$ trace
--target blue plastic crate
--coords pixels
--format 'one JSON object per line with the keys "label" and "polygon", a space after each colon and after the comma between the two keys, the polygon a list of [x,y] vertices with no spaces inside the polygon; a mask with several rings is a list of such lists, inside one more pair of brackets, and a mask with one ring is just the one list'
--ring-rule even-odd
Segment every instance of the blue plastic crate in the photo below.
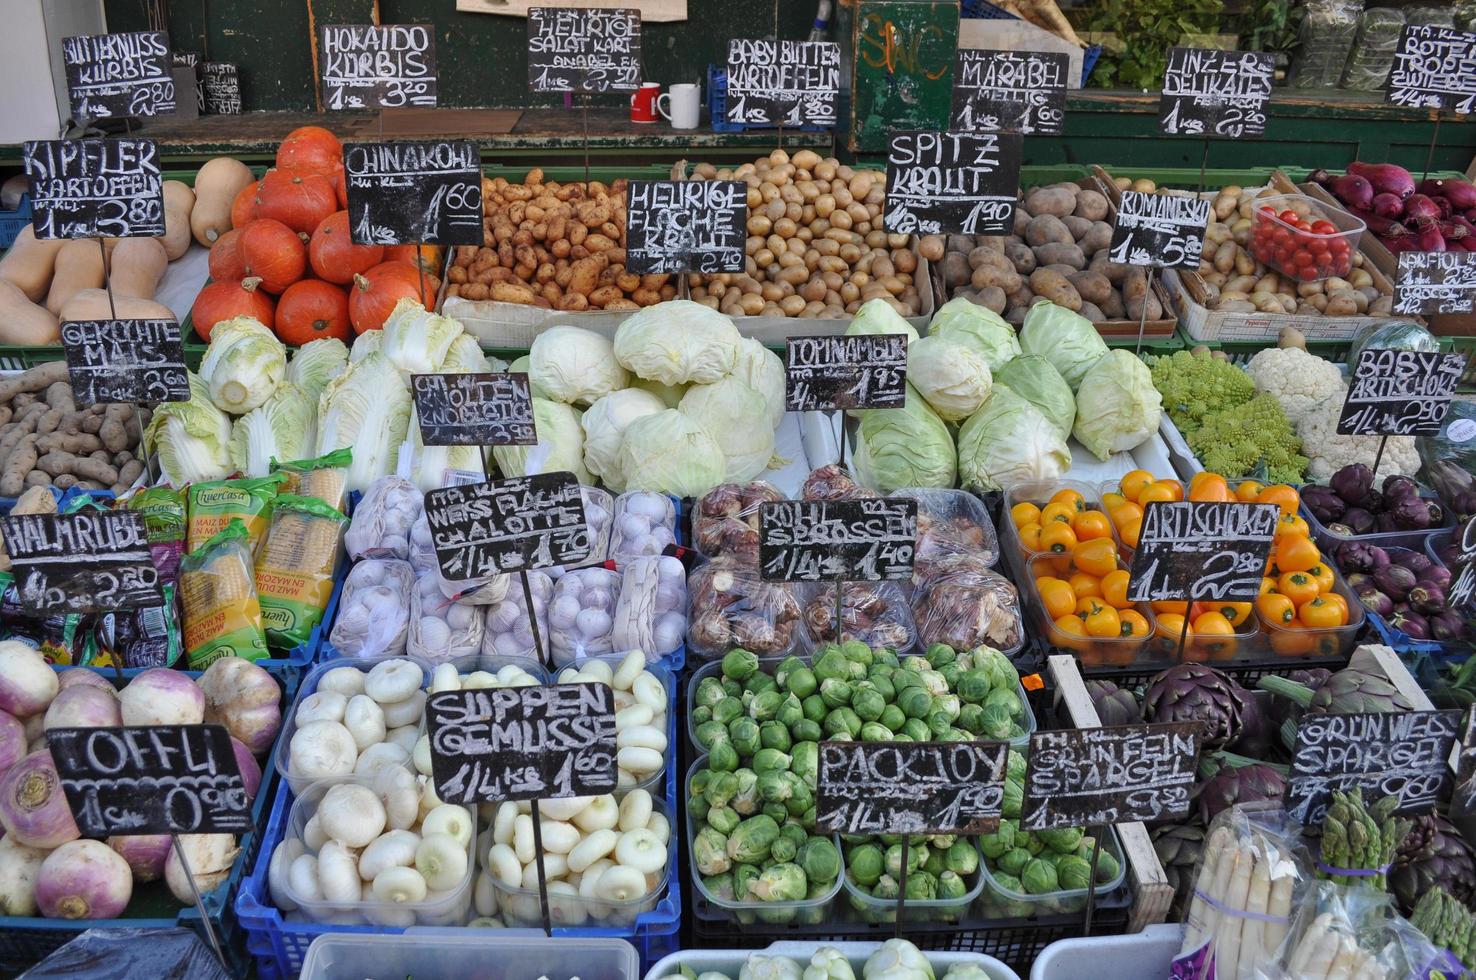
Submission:
{"label": "blue plastic crate", "polygon": [[[984,0],[961,0],[961,17],[973,19],[1020,19],[1015,15]],[[1099,45],[1089,45],[1083,51],[1080,85],[1084,88],[1091,72],[1101,55],[1103,48]]]}
{"label": "blue plastic crate", "polygon": [[[246,947],[256,959],[259,976],[266,980],[286,980],[299,974],[309,946],[318,936],[333,933],[368,934],[401,934],[405,929],[364,925],[345,926],[286,920],[272,903],[266,877],[273,849],[282,841],[294,796],[284,781],[267,818],[267,828],[250,872],[243,880],[235,901],[236,915],[246,936]],[[664,777],[664,799],[673,824],[668,846],[668,881],[666,893],[654,909],[639,916],[634,928],[555,927],[554,936],[623,938],[633,944],[642,957],[643,971],[677,948],[681,916],[681,875],[677,853],[678,821],[676,736],[678,683],[676,669],[654,663],[648,667],[662,677],[668,693],[667,735],[669,756]],[[303,694],[312,693],[305,685]]]}
{"label": "blue plastic crate", "polygon": [[10,248],[27,225],[31,223],[32,217],[32,210],[28,193],[22,195],[19,206],[15,211],[0,211],[0,249],[6,249]]}
{"label": "blue plastic crate", "polygon": [[[725,68],[710,64],[707,68],[707,82],[708,104],[711,127],[714,132],[740,132],[763,129],[767,130],[781,128],[771,124],[761,124],[735,123],[727,120],[727,82]],[[788,129],[809,132],[826,132],[826,127],[809,123],[794,127],[782,127]]]}
{"label": "blue plastic crate", "polygon": [[[136,888],[132,909],[142,902],[148,905],[149,913],[106,920],[56,920],[39,917],[0,917],[0,974],[12,975],[29,968],[88,929],[125,928],[190,928],[204,939],[205,930],[195,905],[179,906],[161,881]],[[225,883],[201,896],[208,916],[234,975],[244,975],[250,964],[245,935],[233,913],[234,900],[247,871],[255,864],[269,825],[269,815],[276,802],[278,778],[270,762],[276,746],[264,758],[262,777],[252,809],[255,830],[241,837],[239,854]],[[291,704],[299,682],[295,672],[278,675],[283,685],[283,705]],[[86,668],[56,668],[60,670],[89,669],[108,677],[112,672]],[[198,678],[199,672],[186,672]]]}

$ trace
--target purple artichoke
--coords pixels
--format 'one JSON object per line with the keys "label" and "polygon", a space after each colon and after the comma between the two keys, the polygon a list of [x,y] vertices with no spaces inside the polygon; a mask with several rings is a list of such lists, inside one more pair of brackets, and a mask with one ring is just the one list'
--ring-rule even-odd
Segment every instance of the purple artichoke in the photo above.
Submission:
{"label": "purple artichoke", "polygon": [[1321,524],[1326,525],[1340,520],[1348,506],[1331,488],[1317,485],[1308,485],[1301,490],[1301,500]]}
{"label": "purple artichoke", "polygon": [[1113,726],[1139,723],[1143,721],[1141,710],[1132,692],[1119,688],[1114,682],[1103,680],[1088,680],[1085,685],[1103,726]]}
{"label": "purple artichoke", "polygon": [[1230,747],[1236,752],[1248,756],[1260,757],[1269,749],[1276,735],[1278,726],[1272,715],[1271,704],[1273,699],[1264,692],[1245,691],[1242,733]]}
{"label": "purple artichoke", "polygon": [[1273,675],[1263,676],[1257,683],[1258,688],[1292,701],[1310,713],[1378,713],[1416,710],[1414,706],[1384,677],[1352,667],[1334,673],[1328,681],[1316,689]]}
{"label": "purple artichoke", "polygon": [[1171,920],[1181,920],[1187,907],[1187,903],[1192,891],[1205,837],[1205,828],[1192,824],[1166,824],[1153,828],[1150,832],[1154,848],[1169,883],[1175,889],[1171,916]]}
{"label": "purple artichoke", "polygon": [[1144,698],[1144,719],[1155,723],[1200,721],[1204,727],[1203,745],[1205,749],[1221,748],[1234,742],[1240,737],[1244,727],[1243,716],[1248,692],[1227,675],[1215,669],[1199,664],[1179,664],[1162,671],[1151,680]]}
{"label": "purple artichoke", "polygon": [[1287,787],[1285,776],[1276,768],[1263,762],[1247,765],[1225,765],[1214,776],[1195,787],[1200,821],[1207,826],[1221,812],[1237,804],[1280,801]]}
{"label": "purple artichoke", "polygon": [[1389,888],[1404,913],[1409,914],[1421,896],[1437,887],[1442,887],[1468,906],[1476,899],[1476,853],[1450,821],[1437,815],[1414,817],[1412,830],[1400,841],[1387,879]]}
{"label": "purple artichoke", "polygon": [[1329,485],[1348,505],[1356,507],[1364,506],[1372,489],[1374,481],[1374,472],[1367,466],[1360,463],[1345,466],[1334,473],[1329,480]]}

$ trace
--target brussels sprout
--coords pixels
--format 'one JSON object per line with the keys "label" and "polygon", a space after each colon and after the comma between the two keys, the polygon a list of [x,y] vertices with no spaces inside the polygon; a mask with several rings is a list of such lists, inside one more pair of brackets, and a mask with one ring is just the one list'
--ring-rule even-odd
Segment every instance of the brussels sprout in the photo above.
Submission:
{"label": "brussels sprout", "polygon": [[924,719],[931,712],[933,699],[929,692],[922,687],[909,687],[898,694],[897,704],[908,718],[917,719]]}
{"label": "brussels sprout", "polygon": [[[856,977],[845,954],[833,947],[822,947],[813,954],[808,965],[804,970],[803,980],[856,980]],[[761,978],[750,978],[750,980],[761,980]]]}
{"label": "brussels sprout", "polygon": [[866,644],[859,640],[851,639],[842,643],[839,650],[849,661],[867,666],[873,661],[873,650]]}
{"label": "brussels sprout", "polygon": [[782,688],[786,688],[788,679],[794,670],[805,667],[805,663],[800,657],[791,654],[782,659],[772,672],[777,684]]}
{"label": "brussels sprout", "polygon": [[742,768],[735,772],[738,782],[738,787],[732,799],[730,804],[735,811],[743,816],[751,815],[758,811],[759,801],[757,789],[757,774],[750,769]]}
{"label": "brussels sprout", "polygon": [[810,836],[801,847],[797,859],[805,873],[812,882],[832,882],[841,874],[842,863],[839,851],[833,841],[824,837]]}
{"label": "brussels sprout", "polygon": [[749,817],[743,820],[735,831],[727,837],[726,848],[729,858],[741,863],[761,863],[767,859],[773,842],[779,835],[779,824],[770,816],[761,813]]}
{"label": "brussels sprout", "polygon": [[989,672],[992,679],[992,687],[1013,691],[1019,683],[1019,675],[1013,664],[1001,651],[990,647],[978,647],[973,652],[975,665]]}
{"label": "brussels sprout", "polygon": [[791,756],[777,749],[761,748],[754,754],[751,767],[755,772],[761,774],[768,771],[783,771],[788,769],[791,762]]}
{"label": "brussels sprout", "polygon": [[741,761],[738,753],[729,740],[719,740],[710,747],[707,762],[708,768],[716,772],[721,771],[734,771],[738,769]]}
{"label": "brussels sprout", "polygon": [[815,676],[822,685],[826,679],[848,680],[850,676],[850,665],[844,654],[834,647],[829,647],[814,660],[812,669]]}
{"label": "brussels sprout", "polygon": [[971,840],[958,840],[947,849],[945,860],[945,864],[948,870],[960,875],[968,875],[977,872],[979,861],[979,850]]}
{"label": "brussels sprout", "polygon": [[956,725],[976,736],[981,734],[984,728],[983,717],[983,707],[977,704],[968,703],[962,706]]}
{"label": "brussels sprout", "polygon": [[[885,869],[887,873],[900,879],[902,864],[902,846],[894,843],[885,850]],[[908,846],[907,863],[909,875],[916,870],[920,869],[926,857],[927,848]]]}
{"label": "brussels sprout", "polygon": [[718,875],[703,877],[702,883],[707,892],[716,898],[730,901],[734,899],[733,883],[731,873],[726,872]]}
{"label": "brussels sprout", "polygon": [[772,748],[782,751],[787,751],[793,746],[789,728],[777,721],[770,721],[762,724],[759,730],[759,748]]}
{"label": "brussels sprout", "polygon": [[732,873],[733,888],[735,899],[739,901],[751,901],[752,897],[749,887],[752,881],[758,877],[759,868],[752,864],[740,863],[734,866]]}
{"label": "brussels sprout", "polygon": [[697,726],[695,730],[695,737],[699,745],[705,750],[709,750],[720,740],[728,740],[728,729],[724,723],[716,720],[709,720]]}
{"label": "brussels sprout", "polygon": [[693,859],[700,873],[708,875],[720,874],[729,870],[731,866],[731,856],[728,852],[732,842],[715,828],[710,826],[700,829],[693,841]]}
{"label": "brussels sprout", "polygon": [[759,671],[750,676],[743,684],[744,692],[755,695],[763,693],[778,691],[778,684],[772,675]]}
{"label": "brussels sprout", "polygon": [[[1098,884],[1105,884],[1116,878],[1120,871],[1119,861],[1104,847],[1098,854],[1096,869],[1096,880]],[[1090,850],[1085,857],[1090,861]]]}
{"label": "brussels sprout", "polygon": [[693,819],[700,821],[705,819],[711,808],[705,797],[699,794],[691,797],[688,803],[688,810]]}
{"label": "brussels sprout", "polygon": [[898,895],[900,890],[897,880],[890,875],[884,873],[872,888],[870,893],[876,898],[886,900],[894,900]]}
{"label": "brussels sprout", "polygon": [[769,817],[777,824],[782,822],[790,817],[786,804],[779,802],[761,802],[760,813]]}
{"label": "brussels sprout", "polygon": [[894,740],[894,732],[878,722],[865,722],[859,733],[859,740],[870,742],[882,742]]}
{"label": "brussels sprout", "polygon": [[1011,849],[999,858],[997,864],[999,870],[1007,874],[1018,876],[1029,863],[1033,857],[1029,850],[1022,847],[1016,847]]}
{"label": "brussels sprout", "polygon": [[818,774],[818,742],[814,740],[794,742],[790,750],[791,760],[790,770],[804,780],[807,786],[813,788]]}
{"label": "brussels sprout", "polygon": [[1012,722],[1011,716],[1006,708],[997,704],[985,706],[982,713],[982,738],[1002,740],[1008,739]]}
{"label": "brussels sprout", "polygon": [[896,695],[900,696],[901,692],[911,687],[922,687],[921,679],[916,672],[898,668],[892,672],[889,679],[893,685]]}
{"label": "brussels sprout", "polygon": [[827,707],[832,709],[849,705],[854,692],[852,686],[849,681],[834,678],[830,678],[821,682],[819,689],[820,695]]}
{"label": "brussels sprout", "polygon": [[823,740],[824,732],[819,722],[806,718],[793,725],[790,729],[792,740],[796,744],[807,741],[816,742]]}
{"label": "brussels sprout", "polygon": [[716,806],[709,808],[705,818],[710,827],[724,835],[731,834],[737,827],[741,821],[741,816],[729,806]]}
{"label": "brussels sprout", "polygon": [[757,655],[740,647],[728,652],[722,659],[722,671],[725,676],[736,681],[743,682],[754,674],[759,668],[759,661]]}
{"label": "brussels sprout", "polygon": [[1026,865],[1020,876],[1020,880],[1028,894],[1043,894],[1059,890],[1059,883],[1055,867],[1040,858],[1035,858]]}
{"label": "brussels sprout", "polygon": [[743,692],[743,688],[741,684],[731,678],[723,677],[720,682],[726,697],[739,699]]}
{"label": "brussels sprout", "polygon": [[934,643],[925,650],[924,655],[929,664],[935,668],[941,665],[954,662],[957,656],[956,651],[952,647],[942,643]]}
{"label": "brussels sprout", "polygon": [[816,723],[821,722],[830,709],[821,696],[817,693],[805,697],[802,701],[802,706],[805,718]]}
{"label": "brussels sprout", "polygon": [[[1017,876],[1003,874],[994,876],[994,880],[999,889],[1012,895],[1022,895],[1026,894],[1023,884]],[[1027,902],[1005,899],[999,914],[1012,917],[1025,917],[1031,915],[1033,911],[1033,905]]]}
{"label": "brussels sprout", "polygon": [[1012,723],[1009,734],[1009,739],[1012,741],[1023,738],[1026,733],[1024,727],[1018,723]]}
{"label": "brussels sprout", "polygon": [[710,709],[726,696],[720,678],[711,675],[703,678],[694,691],[694,704],[700,707],[706,707]]}
{"label": "brussels sprout", "polygon": [[791,839],[797,848],[803,845],[810,835],[798,820],[792,817],[787,819],[780,825],[780,835]]}
{"label": "brussels sprout", "polygon": [[1088,888],[1091,882],[1091,868],[1088,860],[1072,855],[1064,855],[1056,862],[1056,871],[1059,887],[1064,890],[1082,890]]}
{"label": "brussels sprout", "polygon": [[800,698],[791,693],[783,701],[775,715],[775,721],[788,728],[804,720],[803,706]]}
{"label": "brussels sprout", "polygon": [[902,730],[907,720],[901,709],[894,704],[887,704],[877,722],[892,732],[898,732]]}
{"label": "brussels sprout", "polygon": [[790,672],[786,678],[786,682],[782,686],[797,697],[803,699],[816,692],[819,684],[819,679],[811,668],[802,664]]}
{"label": "brussels sprout", "polygon": [[1021,845],[1032,854],[1032,856],[1038,855],[1047,850],[1042,839],[1034,832],[1027,832]]}
{"label": "brussels sprout", "polygon": [[1008,752],[1006,774],[1007,778],[1023,782],[1027,769],[1027,762],[1023,753],[1011,748]]}
{"label": "brussels sprout", "polygon": [[954,900],[962,898],[968,892],[968,887],[961,876],[952,870],[944,870],[937,878],[936,898],[941,899]]}
{"label": "brussels sprout", "polygon": [[883,853],[881,848],[874,844],[869,843],[848,850],[848,869],[852,878],[859,884],[866,887],[874,886],[883,873]]}
{"label": "brussels sprout", "polygon": [[990,692],[984,703],[986,709],[998,705],[1007,710],[1012,720],[1018,720],[1024,717],[1024,706],[1020,699],[1017,691],[1013,689],[997,688]]}
{"label": "brussels sprout", "polygon": [[761,770],[758,773],[758,791],[760,799],[765,803],[782,803],[790,798],[792,791],[791,783],[784,777],[791,775],[787,771]]}
{"label": "brussels sprout", "polygon": [[898,657],[895,651],[890,648],[879,648],[873,651],[873,666],[879,664],[895,670],[900,666]]}
{"label": "brussels sprout", "polygon": [[929,741],[932,737],[932,733],[925,721],[919,718],[909,718],[897,736],[904,736],[908,739],[916,742]]}
{"label": "brussels sprout", "polygon": [[886,700],[874,687],[858,688],[851,697],[851,707],[863,721],[873,722],[880,718],[887,705]]}
{"label": "brussels sprout", "polygon": [[925,720],[928,727],[933,737],[941,740],[953,727],[952,720],[946,711],[936,710],[929,713]]}
{"label": "brussels sprout", "polygon": [[781,902],[805,900],[808,890],[808,881],[802,868],[797,864],[785,862],[771,865],[762,869],[757,877],[748,885],[751,896],[760,901]]}
{"label": "brussels sprout", "polygon": [[956,687],[959,678],[964,672],[958,663],[949,663],[936,668],[937,673],[941,675],[950,690]]}
{"label": "brussels sprout", "polygon": [[725,697],[723,700],[714,705],[712,711],[713,721],[726,726],[734,719],[743,715],[744,711],[744,705],[738,697]]}
{"label": "brussels sprout", "polygon": [[727,805],[738,791],[738,778],[734,773],[725,771],[717,772],[710,772],[702,795],[712,807],[721,807]]}
{"label": "brussels sprout", "polygon": [[712,709],[707,706],[697,706],[691,711],[690,720],[694,727],[698,727],[712,720]]}
{"label": "brussels sprout", "polygon": [[896,698],[896,688],[891,679],[893,672],[891,668],[873,665],[872,673],[868,675],[868,683],[889,703]]}
{"label": "brussels sprout", "polygon": [[925,657],[915,655],[911,655],[901,660],[901,669],[911,672],[920,676],[925,670],[930,670],[932,665]]}
{"label": "brussels sprout", "polygon": [[858,735],[862,726],[861,720],[850,707],[838,707],[828,713],[822,725],[823,730],[829,735],[836,736],[843,734],[853,739]]}
{"label": "brussels sprout", "polygon": [[941,834],[937,835],[930,835],[925,840],[927,845],[938,850],[946,850],[954,844],[958,839],[957,835],[951,834]]}
{"label": "brussels sprout", "polygon": [[766,722],[774,719],[787,696],[776,689],[755,694],[748,707],[748,714],[751,719],[760,722]]}
{"label": "brussels sprout", "polygon": [[920,672],[918,677],[923,681],[922,686],[930,695],[939,696],[948,693],[949,687],[945,678],[935,670],[928,669]]}
{"label": "brussels sprout", "polygon": [[1077,851],[1083,839],[1084,833],[1082,829],[1078,827],[1063,828],[1042,830],[1037,833],[1046,846],[1060,854],[1071,854]]}
{"label": "brussels sprout", "polygon": [[925,845],[919,849],[926,855],[920,869],[936,876],[942,872],[945,868],[943,851]]}
{"label": "brussels sprout", "polygon": [[991,692],[992,684],[989,672],[981,669],[973,669],[964,673],[958,678],[957,687],[957,692],[962,700],[974,704],[981,704]]}
{"label": "brussels sprout", "polygon": [[733,747],[741,757],[750,757],[760,749],[760,724],[752,718],[744,716],[735,719],[728,725],[728,736]]}
{"label": "brussels sprout", "polygon": [[770,860],[785,863],[792,862],[798,853],[798,848],[793,840],[782,835],[773,842],[770,853]]}
{"label": "brussels sprout", "polygon": [[1060,853],[1052,850],[1048,847],[1043,847],[1041,851],[1036,855],[1037,859],[1044,861],[1054,867],[1062,856]]}
{"label": "brussels sprout", "polygon": [[909,874],[905,886],[906,898],[919,901],[929,901],[937,898],[938,880],[936,876],[920,868],[917,872]]}

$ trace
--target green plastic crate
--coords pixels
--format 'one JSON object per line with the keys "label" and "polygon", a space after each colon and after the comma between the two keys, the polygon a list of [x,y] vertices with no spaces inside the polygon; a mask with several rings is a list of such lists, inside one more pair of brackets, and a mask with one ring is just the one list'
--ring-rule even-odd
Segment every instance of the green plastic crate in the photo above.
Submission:
{"label": "green plastic crate", "polygon": [[[1176,332],[1183,350],[1202,346],[1214,351],[1223,351],[1233,363],[1244,365],[1259,351],[1276,345],[1274,338],[1266,341],[1235,341],[1213,342],[1197,341],[1187,335],[1182,327]],[[1304,342],[1308,352],[1336,364],[1347,363],[1352,344],[1352,340],[1320,340],[1308,338]],[[1470,338],[1475,345],[1476,338]]]}

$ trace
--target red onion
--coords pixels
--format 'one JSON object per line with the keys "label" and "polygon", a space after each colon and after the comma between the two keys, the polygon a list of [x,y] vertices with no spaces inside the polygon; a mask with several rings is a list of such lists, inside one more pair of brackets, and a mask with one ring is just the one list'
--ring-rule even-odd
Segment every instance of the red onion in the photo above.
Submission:
{"label": "red onion", "polygon": [[1418,250],[1418,241],[1414,235],[1407,232],[1401,235],[1396,235],[1380,239],[1391,252],[1396,254],[1405,251]]}
{"label": "red onion", "polygon": [[46,711],[43,724],[46,731],[58,728],[87,728],[116,727],[123,723],[118,699],[112,692],[106,693],[91,685],[72,685],[58,694]]}
{"label": "red onion", "polygon": [[1433,220],[1427,220],[1419,223],[1416,238],[1418,250],[1428,252],[1444,252],[1448,250],[1445,240],[1440,231],[1439,225]]}
{"label": "red onion", "polygon": [[1411,174],[1403,168],[1393,164],[1367,164],[1355,161],[1348,165],[1347,172],[1366,178],[1377,193],[1387,192],[1396,194],[1402,199],[1407,198],[1414,193],[1415,185]]}
{"label": "red onion", "polygon": [[1439,206],[1430,198],[1421,194],[1415,194],[1405,200],[1405,217],[1408,222],[1418,224],[1426,220],[1435,221],[1441,218]]}
{"label": "red onion", "polygon": [[1369,230],[1380,237],[1401,235],[1407,233],[1407,228],[1395,220],[1382,216],[1372,211],[1350,208],[1350,212],[1365,222]]}
{"label": "red onion", "polygon": [[59,675],[59,687],[62,691],[74,686],[82,686],[93,687],[106,692],[116,697],[118,692],[111,682],[102,675],[90,669],[80,668],[74,668],[61,671]]}
{"label": "red onion", "polygon": [[1404,215],[1404,202],[1396,195],[1389,193],[1382,193],[1374,196],[1371,206],[1373,213],[1384,218],[1397,219]]}
{"label": "red onion", "polygon": [[126,908],[132,896],[132,878],[128,862],[106,845],[94,840],[77,840],[59,846],[42,864],[37,882],[36,899],[42,915],[51,918],[78,919],[109,919],[118,917]]}
{"label": "red onion", "polygon": [[1352,174],[1344,174],[1331,179],[1327,187],[1339,200],[1351,206],[1365,209],[1370,208],[1375,192],[1371,183],[1364,177]]}
{"label": "red onion", "polygon": [[261,769],[249,748],[236,738],[230,737],[233,753],[243,780],[248,798],[254,799],[261,780]]}
{"label": "red onion", "polygon": [[1435,178],[1430,178],[1421,182],[1417,191],[1432,197],[1444,198],[1457,212],[1476,208],[1476,185],[1457,179],[1448,180]]}
{"label": "red onion", "polygon": [[20,718],[26,718],[43,712],[59,689],[59,681],[56,673],[38,651],[18,641],[0,641],[0,709]]}
{"label": "red onion", "polygon": [[25,755],[28,742],[22,722],[6,712],[0,712],[0,774],[7,770]]}
{"label": "red onion", "polygon": [[128,725],[161,725],[200,724],[204,721],[205,696],[199,687],[187,675],[168,668],[154,668],[142,672],[133,678],[120,694],[123,724]]}
{"label": "red onion", "polygon": [[169,835],[145,835],[141,836],[117,836],[108,838],[107,843],[116,852],[126,860],[135,881],[142,883],[157,880],[164,874],[165,866],[172,843]]}
{"label": "red onion", "polygon": [[1453,215],[1448,223],[1463,230],[1463,234],[1454,237],[1469,238],[1476,235],[1476,224],[1474,224],[1463,215]]}
{"label": "red onion", "polygon": [[41,750],[26,756],[0,776],[0,825],[20,843],[39,848],[54,848],[79,836],[49,751]]}
{"label": "red onion", "polygon": [[1438,226],[1442,235],[1446,240],[1448,245],[1452,241],[1465,238],[1468,233],[1467,227],[1463,224],[1459,224],[1453,221],[1440,221]]}

